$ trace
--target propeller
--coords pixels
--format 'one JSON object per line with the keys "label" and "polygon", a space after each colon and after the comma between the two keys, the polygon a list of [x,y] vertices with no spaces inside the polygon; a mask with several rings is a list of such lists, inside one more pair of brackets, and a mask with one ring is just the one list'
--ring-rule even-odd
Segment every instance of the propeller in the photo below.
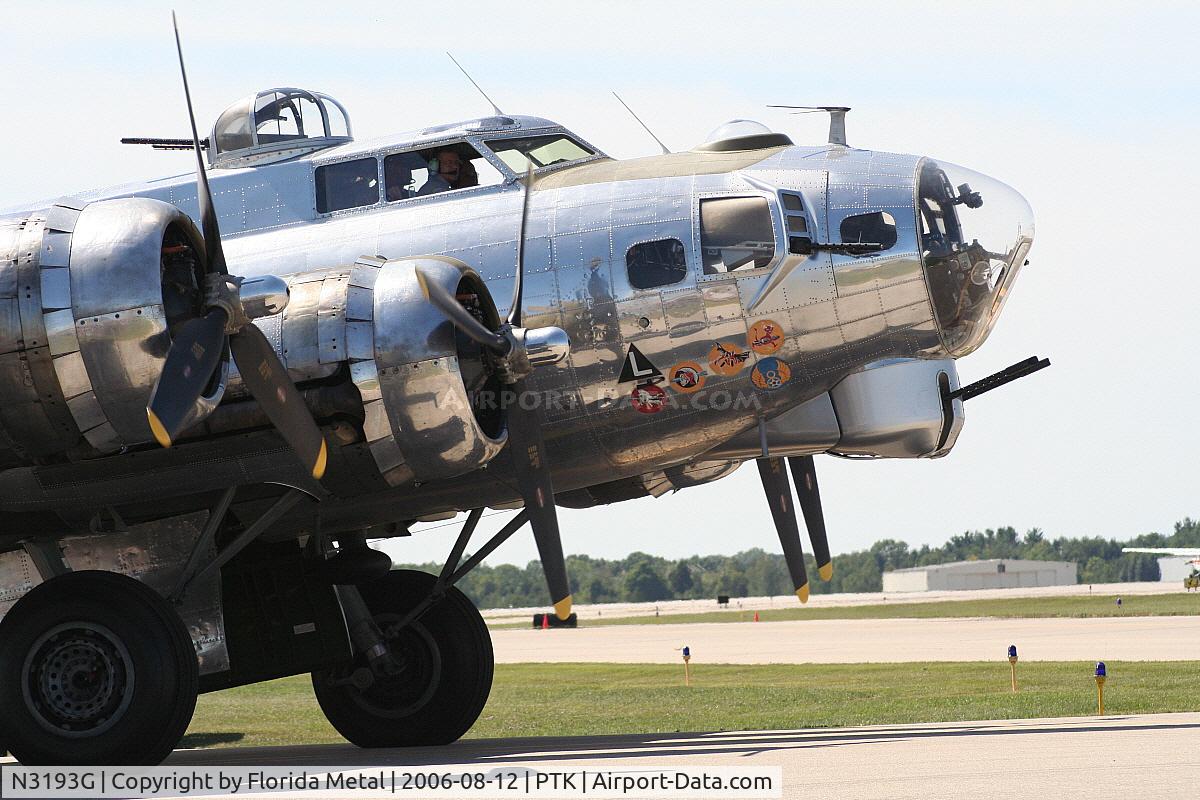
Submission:
{"label": "propeller", "polygon": [[816,475],[813,455],[797,457],[790,457],[788,461],[796,487],[799,505],[803,513],[818,570],[819,577],[824,581],[830,580],[833,572],[831,557]]}
{"label": "propeller", "polygon": [[[507,429],[515,476],[539,553],[556,616],[564,620],[570,617],[572,602],[557,516],[550,470],[541,425],[535,409],[525,409],[517,402],[507,409]],[[497,357],[498,371],[505,383],[511,386],[516,397],[521,398],[529,388],[527,379],[533,368],[530,357],[538,344],[556,340],[560,349],[566,334],[555,328],[528,330],[522,327],[522,311],[525,234],[533,185],[533,164],[528,162],[519,235],[517,241],[517,263],[512,300],[506,320],[497,331],[492,331],[464,309],[447,289],[417,269],[417,278],[425,297],[445,315],[462,333],[489,350]],[[538,358],[538,363],[553,363],[558,357]]]}
{"label": "propeller", "polygon": [[788,568],[792,579],[795,593],[802,603],[806,603],[810,592],[795,507],[792,500],[790,483],[783,458],[758,458],[757,465]]}
{"label": "propeller", "polygon": [[315,479],[321,479],[326,469],[327,451],[325,440],[275,351],[260,330],[251,323],[251,317],[277,313],[287,302],[287,284],[273,276],[245,279],[228,275],[216,213],[203,161],[183,58],[177,21],[173,12],[172,19],[196,161],[197,195],[203,239],[205,313],[184,323],[173,335],[171,346],[147,406],[147,417],[156,441],[168,448],[179,434],[201,420],[219,401],[223,386],[219,379],[224,353],[227,346],[248,390]]}
{"label": "propeller", "polygon": [[[792,501],[792,492],[783,458],[760,458],[757,462],[762,482],[796,594],[802,603],[808,600],[809,588],[795,507]],[[820,578],[826,582],[832,578],[832,564],[815,470],[813,456],[787,458],[796,487],[798,503],[804,517]]]}

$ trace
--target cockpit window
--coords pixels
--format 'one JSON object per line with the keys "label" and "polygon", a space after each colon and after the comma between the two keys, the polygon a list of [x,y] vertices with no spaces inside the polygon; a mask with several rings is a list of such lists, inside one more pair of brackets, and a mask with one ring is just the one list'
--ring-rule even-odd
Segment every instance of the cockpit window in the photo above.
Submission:
{"label": "cockpit window", "polygon": [[377,158],[371,157],[321,166],[315,170],[316,205],[318,213],[324,213],[377,204],[380,199]]}
{"label": "cockpit window", "polygon": [[497,185],[502,179],[500,172],[467,143],[458,142],[423,150],[391,154],[384,159],[385,195],[387,202],[481,186]]}
{"label": "cockpit window", "polygon": [[887,212],[877,211],[868,213],[854,215],[844,218],[840,227],[841,242],[846,244],[859,243],[871,243],[881,245],[880,250],[888,250],[897,243],[897,229],[894,217]]}
{"label": "cockpit window", "polygon": [[529,162],[536,168],[575,161],[592,156],[594,152],[569,137],[559,134],[552,134],[530,137],[490,140],[485,143],[513,172],[522,173],[526,171]]}
{"label": "cockpit window", "polygon": [[771,220],[771,214],[767,201],[760,197],[732,197],[701,200],[700,206],[701,244],[705,274],[719,274],[735,270],[765,267],[775,258],[775,240]]}

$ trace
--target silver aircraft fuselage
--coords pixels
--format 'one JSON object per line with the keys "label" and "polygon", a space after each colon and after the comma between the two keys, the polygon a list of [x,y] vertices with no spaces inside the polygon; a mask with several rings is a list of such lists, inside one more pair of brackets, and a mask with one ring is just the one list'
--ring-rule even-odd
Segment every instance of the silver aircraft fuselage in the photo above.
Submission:
{"label": "silver aircraft fuselage", "polygon": [[[976,349],[989,334],[1032,241],[1032,220],[1023,198],[1003,184],[927,158],[827,145],[808,147],[786,145],[693,151],[621,161],[596,156],[537,170],[524,245],[526,326],[560,326],[572,340],[569,359],[535,372],[532,380],[547,399],[540,410],[557,489],[562,495],[631,480],[652,494],[720,477],[767,446],[773,454],[831,452],[898,457],[931,457],[948,453],[962,423],[961,401],[941,402],[939,382],[958,387],[953,360]],[[320,380],[354,365],[352,331],[345,333],[341,353],[327,350],[319,333],[352,303],[355,261],[366,255],[396,260],[430,253],[459,259],[480,272],[503,314],[511,294],[524,187],[515,172],[486,144],[497,139],[566,132],[547,120],[515,116],[503,127],[479,119],[418,134],[337,146],[281,163],[211,170],[210,178],[231,273],[284,275],[292,284],[292,303],[280,318],[258,319],[297,382]],[[366,158],[384,159],[389,153],[468,143],[501,173],[499,184],[391,201],[323,214],[317,212],[313,173],[322,166]],[[442,481],[389,480],[384,488],[335,490],[319,512],[329,529],[346,529],[519,500],[503,453],[487,468]],[[730,271],[707,270],[701,202],[734,197],[762,198],[769,208],[773,251],[766,261]],[[666,240],[682,242],[687,268],[677,281],[643,290],[630,282],[630,254],[639,244]],[[846,244],[847,220],[878,212],[894,222],[895,241],[877,253],[853,255],[829,248],[794,253],[797,232],[813,243]],[[162,199],[197,219],[195,177],[189,175],[70,197],[74,204],[121,197]],[[636,398],[641,381],[621,381],[633,345],[663,376]],[[980,218],[972,231],[944,229],[949,206]],[[986,211],[973,212],[953,184],[968,176]],[[360,368],[354,375],[363,392],[378,376]],[[943,192],[941,210],[930,214],[930,192]]]}

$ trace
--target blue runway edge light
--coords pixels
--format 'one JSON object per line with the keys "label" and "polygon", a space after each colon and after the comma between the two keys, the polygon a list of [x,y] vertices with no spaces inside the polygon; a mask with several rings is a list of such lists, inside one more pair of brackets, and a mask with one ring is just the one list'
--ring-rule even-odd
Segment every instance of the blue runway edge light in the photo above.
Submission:
{"label": "blue runway edge light", "polygon": [[690,649],[688,646],[684,646],[683,649],[683,656],[685,657],[689,657],[690,655]]}
{"label": "blue runway edge light", "polygon": [[1017,649],[1015,645],[1010,645],[1008,648],[1008,658],[1017,658]]}
{"label": "blue runway edge light", "polygon": [[1106,677],[1106,667],[1105,663],[1101,661],[1102,662],[1097,662],[1095,670],[1095,677]]}

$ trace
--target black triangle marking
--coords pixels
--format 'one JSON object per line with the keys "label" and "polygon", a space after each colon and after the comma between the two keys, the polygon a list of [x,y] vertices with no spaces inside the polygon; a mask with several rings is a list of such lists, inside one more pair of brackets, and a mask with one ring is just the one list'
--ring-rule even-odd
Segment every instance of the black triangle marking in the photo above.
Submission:
{"label": "black triangle marking", "polygon": [[661,371],[634,345],[630,343],[618,383],[633,382],[643,382],[655,377],[662,377]]}

